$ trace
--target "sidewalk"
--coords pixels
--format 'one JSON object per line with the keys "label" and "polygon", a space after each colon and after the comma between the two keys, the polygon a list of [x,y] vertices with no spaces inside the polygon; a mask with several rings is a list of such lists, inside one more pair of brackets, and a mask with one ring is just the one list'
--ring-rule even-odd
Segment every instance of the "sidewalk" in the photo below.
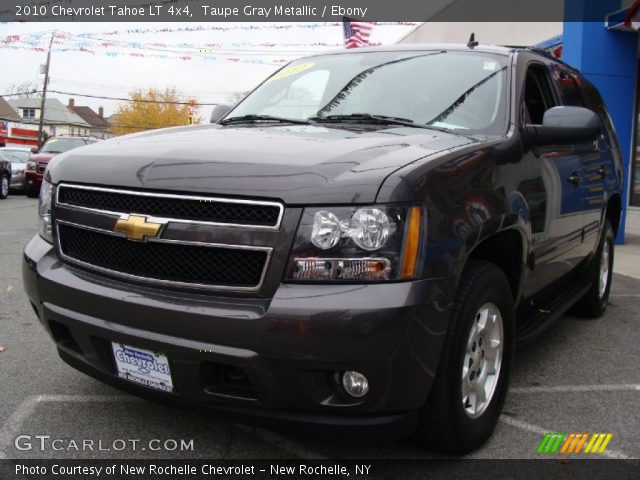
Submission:
{"label": "sidewalk", "polygon": [[640,236],[626,235],[625,240],[625,245],[617,245],[615,249],[614,264],[614,272],[620,274],[640,279]]}

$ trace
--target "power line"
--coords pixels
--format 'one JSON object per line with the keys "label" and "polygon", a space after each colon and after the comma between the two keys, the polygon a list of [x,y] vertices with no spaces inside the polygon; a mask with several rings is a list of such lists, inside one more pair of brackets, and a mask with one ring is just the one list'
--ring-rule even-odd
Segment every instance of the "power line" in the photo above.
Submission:
{"label": "power line", "polygon": [[[49,90],[50,92],[65,95],[84,97],[100,99],[144,103],[165,104],[186,105],[190,105],[190,102],[174,102],[161,101],[142,99],[135,99],[119,97],[112,97],[83,94],[71,92],[66,92],[55,90]],[[207,106],[215,106],[221,103],[220,102],[214,103],[204,103],[198,102],[198,105]]]}
{"label": "power line", "polygon": [[[103,91],[106,90],[113,92],[127,94],[133,90],[143,90],[149,87],[141,86],[137,87],[130,85],[121,85],[96,82],[90,82],[59,78],[50,76],[49,81],[49,85],[54,84],[56,87],[90,89]],[[220,90],[216,91],[208,89],[192,90],[186,90],[181,88],[179,92],[180,96],[189,98],[194,97],[204,96],[227,97],[240,94],[244,94],[248,89],[241,91]],[[39,93],[39,91],[35,89],[2,94],[0,96],[5,97],[27,96]],[[13,84],[6,84],[0,87],[2,89],[9,91],[16,88],[21,85],[15,83]]]}
{"label": "power line", "polygon": [[[99,99],[120,101],[145,103],[160,104],[188,105],[192,102],[161,101],[159,100],[135,99],[120,97],[111,97],[78,93],[74,92],[67,92],[51,89],[47,89],[48,92],[72,96],[85,97]],[[220,104],[220,102],[212,103],[208,103],[198,102],[197,105],[202,106],[215,106]],[[24,95],[24,93],[19,93],[15,94],[1,95],[4,96],[9,96]],[[39,94],[43,93],[39,91],[27,92],[31,94],[39,93]],[[238,94],[243,92],[233,92]]]}
{"label": "power line", "polygon": [[[122,85],[110,83],[110,84],[105,83],[84,81],[67,79],[55,77],[50,77],[50,82],[54,84],[57,87],[74,88],[79,88],[83,89],[88,88],[102,91],[107,90],[114,91],[118,93],[128,93],[137,88],[131,85]],[[216,91],[208,89],[192,90],[186,90],[181,88],[180,91],[181,95],[185,97],[194,96],[206,96],[208,95],[223,96],[233,95],[241,92],[235,91]],[[145,88],[143,85],[139,88]]]}
{"label": "power line", "polygon": [[30,98],[27,95],[32,95],[38,93],[42,93],[35,90],[31,91],[25,92],[12,93],[8,94],[1,94],[0,97],[4,97],[23,96],[27,96],[26,98]]}

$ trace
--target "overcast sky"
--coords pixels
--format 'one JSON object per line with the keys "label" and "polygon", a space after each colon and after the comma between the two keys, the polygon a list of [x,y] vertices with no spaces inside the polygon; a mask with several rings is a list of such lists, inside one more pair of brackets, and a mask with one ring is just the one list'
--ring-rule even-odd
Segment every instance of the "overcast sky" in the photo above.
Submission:
{"label": "overcast sky", "polygon": [[[197,49],[183,47],[173,49],[179,52],[196,52],[191,61],[178,60],[179,53],[168,53],[166,59],[138,57],[130,54],[165,55],[164,47],[154,51],[144,44],[142,49],[115,47],[105,47],[94,41],[85,47],[95,54],[76,51],[54,51],[52,55],[49,88],[53,90],[109,97],[127,97],[132,88],[173,87],[188,97],[194,97],[204,104],[228,101],[230,92],[243,92],[251,89],[261,80],[280,66],[276,65],[228,61],[224,58],[236,58],[271,63],[277,59],[292,59],[310,53],[338,47],[308,46],[313,43],[342,43],[342,28],[337,26],[325,26],[318,28],[301,28],[305,23],[289,29],[262,28],[295,24],[257,23],[253,24],[221,23],[77,23],[0,23],[0,40],[10,35],[19,35],[56,30],[77,36],[60,44],[55,48],[67,48],[79,45],[77,35],[87,33],[116,42],[161,43],[170,47],[186,43],[201,46],[210,43],[223,43],[227,56],[221,56],[219,51],[208,54],[219,59],[215,61],[205,60]],[[0,94],[7,94],[13,84],[25,82],[43,82],[38,67],[46,62],[46,54],[28,49],[13,49],[0,45],[0,64],[2,68],[0,79]],[[252,30],[234,29],[224,32],[220,31],[132,33],[109,35],[105,33],[140,28],[155,30],[165,28],[199,27],[252,25],[258,28]],[[393,43],[413,27],[405,25],[377,25],[370,41],[386,44]],[[97,111],[99,106],[104,106],[106,116],[113,114],[117,101],[74,96],[76,105],[88,105]],[[70,95],[49,94],[66,104]],[[207,118],[212,107],[202,107],[200,114]],[[265,42],[277,44],[270,49],[255,45]],[[46,47],[48,35],[42,37],[41,47]],[[117,56],[106,55],[109,50]],[[291,46],[291,44],[305,44],[305,46]]]}

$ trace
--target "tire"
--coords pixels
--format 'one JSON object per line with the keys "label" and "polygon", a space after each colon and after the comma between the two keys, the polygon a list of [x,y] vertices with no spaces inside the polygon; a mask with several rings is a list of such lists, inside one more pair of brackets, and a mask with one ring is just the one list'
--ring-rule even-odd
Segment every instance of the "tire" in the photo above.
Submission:
{"label": "tire", "polygon": [[6,174],[2,174],[0,177],[0,199],[6,199],[9,193],[9,189],[10,181],[9,176]]}
{"label": "tire", "polygon": [[[502,270],[489,262],[471,260],[463,272],[454,302],[440,362],[430,396],[422,412],[417,433],[418,440],[430,449],[451,454],[464,454],[477,449],[490,437],[496,425],[507,393],[510,373],[514,357],[515,333],[514,308],[510,285]],[[467,403],[463,406],[463,391],[471,389],[474,375],[476,388],[484,377],[486,401],[483,408],[482,402],[472,401],[472,394],[466,395]],[[484,337],[496,338],[496,324],[501,317],[502,348],[501,355],[488,346],[494,343],[483,341]],[[488,373],[492,370],[483,361],[489,361],[493,355],[502,357],[499,365],[493,364],[497,371],[491,383]],[[495,322],[483,322],[484,310],[489,305],[495,307],[486,311],[501,314]],[[485,327],[482,334],[474,337],[476,342],[471,343],[472,328],[483,323]],[[476,354],[471,345],[476,345]]]}
{"label": "tire", "polygon": [[30,198],[37,198],[39,195],[39,191],[37,190],[32,187],[26,189],[26,196]]}
{"label": "tire", "polygon": [[587,274],[592,284],[588,292],[574,305],[570,311],[573,314],[588,318],[597,318],[603,315],[608,305],[613,271],[614,249],[614,233],[613,228],[609,220],[605,219],[603,229],[597,251],[592,260],[588,270]]}

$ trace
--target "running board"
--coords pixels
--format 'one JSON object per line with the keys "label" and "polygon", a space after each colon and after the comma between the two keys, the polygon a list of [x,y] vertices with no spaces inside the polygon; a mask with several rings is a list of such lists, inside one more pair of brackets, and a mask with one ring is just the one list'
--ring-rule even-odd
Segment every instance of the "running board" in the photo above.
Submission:
{"label": "running board", "polygon": [[526,344],[537,337],[556,321],[580,299],[587,293],[591,286],[591,283],[585,280],[568,283],[561,288],[553,289],[551,293],[537,298],[524,300],[527,304],[519,307],[517,311],[516,334],[516,341],[518,345]]}

